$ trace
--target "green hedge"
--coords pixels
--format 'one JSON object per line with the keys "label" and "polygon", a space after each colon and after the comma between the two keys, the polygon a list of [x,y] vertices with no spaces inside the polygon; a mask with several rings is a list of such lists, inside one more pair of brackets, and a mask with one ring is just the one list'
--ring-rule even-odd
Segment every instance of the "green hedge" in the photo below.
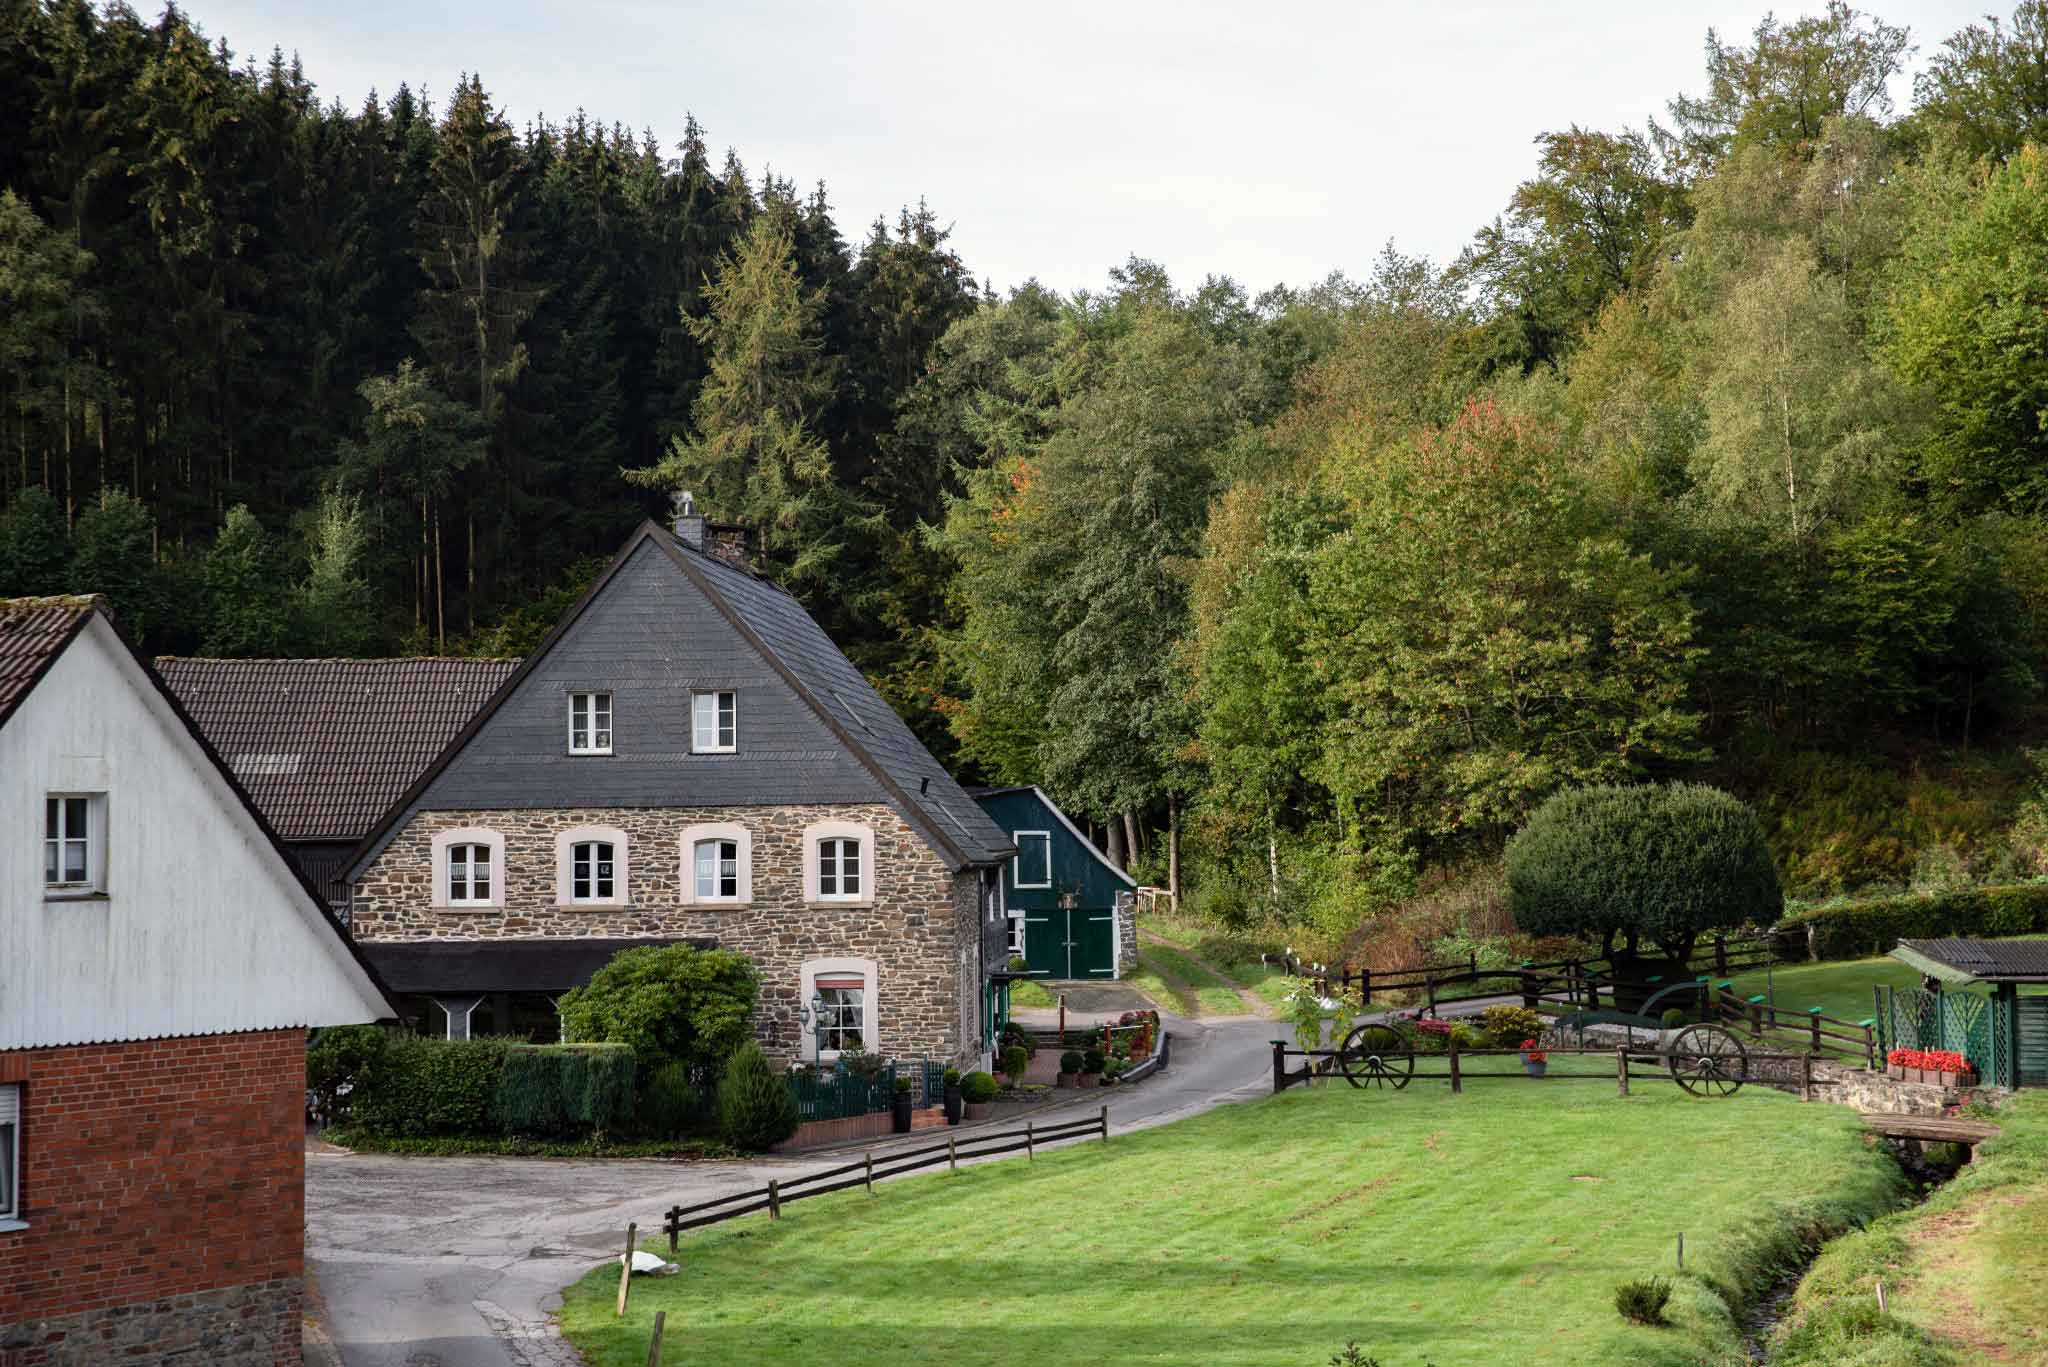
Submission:
{"label": "green hedge", "polygon": [[1928,895],[1905,895],[1837,904],[1803,911],[1783,920],[1777,930],[1781,954],[1827,960],[1887,954],[1903,938],[1990,938],[2048,932],[2048,883],[1985,887]]}
{"label": "green hedge", "polygon": [[493,1133],[495,1102],[507,1058],[523,1042],[499,1038],[450,1040],[400,1034],[391,1038],[382,1053],[363,1071],[350,1098],[352,1122],[367,1130],[400,1137]]}
{"label": "green hedge", "polygon": [[542,1045],[514,1050],[506,1056],[495,1096],[495,1122],[500,1133],[561,1136],[589,1133],[604,1135],[620,1132],[633,1118],[635,1097],[635,1055],[625,1044]]}

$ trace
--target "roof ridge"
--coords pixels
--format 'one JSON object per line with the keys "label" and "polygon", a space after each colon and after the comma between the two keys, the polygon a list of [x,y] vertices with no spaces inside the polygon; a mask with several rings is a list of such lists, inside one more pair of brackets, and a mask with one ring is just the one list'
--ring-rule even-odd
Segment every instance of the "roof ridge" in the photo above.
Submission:
{"label": "roof ridge", "polygon": [[76,611],[85,611],[95,607],[108,608],[108,600],[104,594],[96,593],[9,597],[0,597],[0,612],[8,613],[38,611],[60,608]]}
{"label": "roof ridge", "polygon": [[502,664],[519,665],[524,657],[497,656],[481,657],[422,655],[345,657],[288,657],[266,656],[242,657],[163,655],[155,656],[156,663],[261,664],[363,664],[368,665],[430,663],[469,664]]}

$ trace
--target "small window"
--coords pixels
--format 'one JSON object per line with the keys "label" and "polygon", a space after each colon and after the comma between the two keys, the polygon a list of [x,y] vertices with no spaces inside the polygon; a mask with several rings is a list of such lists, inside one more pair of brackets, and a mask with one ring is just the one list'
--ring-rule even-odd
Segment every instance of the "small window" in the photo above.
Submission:
{"label": "small window", "polygon": [[860,978],[820,979],[816,984],[819,1001],[818,1044],[821,1053],[833,1054],[865,1048],[865,984]]}
{"label": "small window", "polygon": [[615,846],[609,841],[579,841],[571,847],[571,901],[615,901]]}
{"label": "small window", "polygon": [[607,692],[579,692],[569,694],[569,752],[574,755],[609,755],[612,751],[612,695]]}
{"label": "small window", "polygon": [[695,845],[695,895],[697,901],[739,900],[739,843],[733,840],[704,840]]}
{"label": "small window", "polygon": [[105,891],[104,804],[103,795],[51,795],[46,798],[43,850],[45,890],[56,895],[87,895]]}
{"label": "small window", "polygon": [[454,844],[448,847],[448,900],[451,905],[491,905],[492,899],[493,872],[491,847],[484,844]]}
{"label": "small window", "polygon": [[1007,953],[1014,957],[1026,956],[1026,921],[1022,915],[1008,918]]}
{"label": "small window", "polygon": [[859,898],[862,892],[861,842],[855,839],[822,839],[818,843],[818,891],[820,898]]}
{"label": "small window", "polygon": [[1012,836],[1018,850],[1013,862],[1013,887],[1020,889],[1046,889],[1052,887],[1051,854],[1051,839],[1049,831],[1015,831]]}
{"label": "small window", "polygon": [[21,1206],[19,1198],[19,1149],[21,1089],[17,1084],[0,1085],[0,1222],[11,1222],[20,1220]]}
{"label": "small window", "polygon": [[734,752],[736,745],[736,693],[730,690],[697,692],[693,696],[693,750],[698,753]]}

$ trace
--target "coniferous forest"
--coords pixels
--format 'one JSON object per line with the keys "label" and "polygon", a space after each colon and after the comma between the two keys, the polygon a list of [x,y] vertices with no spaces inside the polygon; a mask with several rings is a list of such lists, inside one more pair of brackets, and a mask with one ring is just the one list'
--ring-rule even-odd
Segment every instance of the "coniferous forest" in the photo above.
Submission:
{"label": "coniferous forest", "polygon": [[[151,650],[236,655],[524,652],[635,524],[687,487],[713,516],[752,523],[763,567],[800,598],[962,777],[1043,784],[1151,881],[1175,879],[1224,919],[1270,916],[1332,935],[1444,883],[1492,878],[1502,838],[1548,793],[1589,780],[1706,777],[1764,803],[1787,887],[1799,893],[2048,873],[2048,784],[2034,762],[2048,633],[2048,0],[1946,35],[1913,34],[1845,5],[1708,38],[1698,83],[1642,128],[1550,130],[1457,259],[1437,262],[1364,242],[1351,269],[1255,293],[1232,279],[1172,280],[1136,244],[1097,290],[987,289],[951,245],[948,213],[907,186],[895,221],[841,226],[827,191],[756,174],[701,127],[629,131],[594,114],[515,126],[473,73],[430,100],[408,84],[342,109],[282,53],[251,63],[171,7],[155,18],[79,0],[0,1],[0,594],[97,590]],[[1910,100],[1891,95],[1917,42]]]}

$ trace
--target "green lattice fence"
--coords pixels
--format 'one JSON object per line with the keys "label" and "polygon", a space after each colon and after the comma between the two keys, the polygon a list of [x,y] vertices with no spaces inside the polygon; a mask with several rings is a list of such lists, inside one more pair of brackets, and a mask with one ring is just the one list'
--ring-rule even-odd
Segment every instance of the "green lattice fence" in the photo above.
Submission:
{"label": "green lattice fence", "polygon": [[1894,1048],[1953,1050],[1965,1054],[1981,1080],[1998,1085],[2013,1085],[2016,1061],[2011,1015],[1995,999],[1968,991],[1932,992],[1922,988],[1881,986],[1875,989],[1880,1055]]}

